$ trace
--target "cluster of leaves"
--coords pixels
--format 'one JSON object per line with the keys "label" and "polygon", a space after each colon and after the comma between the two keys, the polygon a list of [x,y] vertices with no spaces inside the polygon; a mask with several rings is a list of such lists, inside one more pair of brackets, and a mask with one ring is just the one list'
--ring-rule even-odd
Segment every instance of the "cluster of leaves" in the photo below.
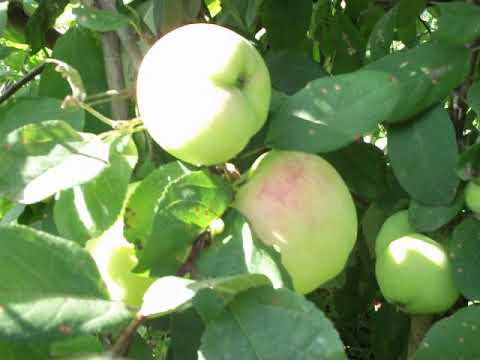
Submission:
{"label": "cluster of leaves", "polygon": [[[480,6],[464,2],[391,1],[283,0],[178,0],[76,1],[21,0],[0,3],[0,337],[1,359],[67,358],[102,353],[105,360],[123,356],[133,359],[346,359],[406,359],[411,319],[383,300],[374,277],[374,238],[385,219],[399,209],[408,208],[411,226],[448,246],[453,265],[455,281],[463,297],[447,317],[438,316],[413,359],[475,359],[479,357],[480,295],[480,221],[463,208],[463,183],[480,175],[480,149],[477,143],[480,108],[480,84],[477,80]],[[135,102],[130,97],[137,65],[136,51],[146,51],[154,39],[185,23],[207,21],[227,26],[251,40],[264,55],[271,74],[274,93],[268,123],[233,163],[244,172],[261,150],[268,148],[297,150],[320,154],[336,166],[354,196],[361,227],[356,246],[344,273],[307,297],[295,294],[277,253],[258,240],[245,219],[229,207],[235,191],[222,169],[195,168],[174,160],[155,145],[135,118]],[[110,300],[94,261],[83,247],[88,240],[100,236],[120,220],[125,239],[136,246],[139,261],[134,270],[159,278],[146,293],[140,310]],[[115,31],[120,41],[121,74],[127,87],[115,92],[115,100],[127,102],[130,121],[113,122],[107,83],[110,79],[101,42]],[[225,226],[222,233],[208,236],[212,221],[222,216]],[[139,330],[129,334],[127,324],[141,317]]]}

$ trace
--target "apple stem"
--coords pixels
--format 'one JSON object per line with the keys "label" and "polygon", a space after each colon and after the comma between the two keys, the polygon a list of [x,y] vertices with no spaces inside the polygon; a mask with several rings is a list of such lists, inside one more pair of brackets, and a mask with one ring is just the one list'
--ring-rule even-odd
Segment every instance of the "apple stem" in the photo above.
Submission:
{"label": "apple stem", "polygon": [[433,321],[433,315],[416,315],[411,317],[411,323],[409,340],[408,347],[408,354],[407,359],[411,359],[419,347],[425,335],[430,328]]}
{"label": "apple stem", "polygon": [[135,317],[120,335],[115,343],[109,352],[114,356],[121,356],[125,355],[125,353],[130,342],[132,336],[146,319],[146,317],[140,313],[137,313]]}

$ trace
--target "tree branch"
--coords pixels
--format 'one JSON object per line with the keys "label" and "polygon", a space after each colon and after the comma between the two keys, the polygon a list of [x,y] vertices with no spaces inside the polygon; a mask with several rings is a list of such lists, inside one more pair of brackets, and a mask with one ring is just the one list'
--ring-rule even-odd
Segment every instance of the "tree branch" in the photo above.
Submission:
{"label": "tree branch", "polygon": [[20,88],[26,84],[31,81],[44,70],[45,64],[41,64],[28,73],[17,82],[8,87],[0,96],[0,104],[1,104],[16,93]]}
{"label": "tree branch", "polygon": [[433,316],[429,315],[416,315],[411,317],[411,325],[409,341],[408,346],[408,353],[407,357],[408,359],[412,358],[415,353],[420,345],[425,335],[431,327],[433,320]]}
{"label": "tree branch", "polygon": [[[133,30],[129,27],[123,27],[115,31],[117,34],[123,46],[127,51],[135,71],[138,71],[140,65],[143,57],[143,55],[136,41],[136,36]],[[117,12],[115,5],[113,0],[97,0],[98,3],[101,9],[110,11]]]}

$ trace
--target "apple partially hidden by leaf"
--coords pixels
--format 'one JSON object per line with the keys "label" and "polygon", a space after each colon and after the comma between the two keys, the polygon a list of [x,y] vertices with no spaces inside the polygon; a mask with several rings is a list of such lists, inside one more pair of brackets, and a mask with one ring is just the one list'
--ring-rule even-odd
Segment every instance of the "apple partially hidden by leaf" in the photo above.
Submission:
{"label": "apple partially hidden by leaf", "polygon": [[135,252],[135,246],[123,238],[123,223],[121,217],[115,224],[99,237],[87,241],[85,247],[89,252],[95,261],[112,300],[117,301],[122,301],[127,305],[136,308],[140,308],[143,300],[143,295],[148,288],[155,280],[142,275],[130,272],[138,262]]}
{"label": "apple partially hidden by leaf", "polygon": [[239,189],[234,205],[250,222],[254,230],[262,241],[277,248],[281,254],[282,262],[292,278],[295,291],[302,293],[308,293],[339,274],[343,269],[356,240],[357,230],[357,221],[356,210],[349,190],[337,171],[326,161],[317,155],[286,151],[271,151],[261,156],[253,165],[246,183]]}
{"label": "apple partially hidden by leaf", "polygon": [[454,283],[451,271],[452,271],[448,256],[441,245],[428,237],[417,233],[412,233],[392,241],[378,256],[376,264],[376,277],[382,293],[388,302],[396,305],[405,312],[412,314],[431,314],[445,312],[455,303],[459,296],[459,292]]}
{"label": "apple partially hidden by leaf", "polygon": [[146,54],[140,66],[137,82],[137,96],[139,113],[149,134],[164,149],[181,160],[197,165],[211,165],[223,163],[237,155],[247,144],[251,138],[264,124],[269,110],[271,87],[269,72],[261,55],[247,40],[229,29],[214,24],[191,24],[176,29],[159,39]]}

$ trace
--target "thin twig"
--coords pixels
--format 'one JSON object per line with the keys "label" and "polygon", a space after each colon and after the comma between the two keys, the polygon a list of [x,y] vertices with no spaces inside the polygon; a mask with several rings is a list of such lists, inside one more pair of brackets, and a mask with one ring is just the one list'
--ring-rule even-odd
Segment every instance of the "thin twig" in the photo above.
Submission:
{"label": "thin twig", "polygon": [[110,351],[113,356],[121,356],[125,355],[127,349],[130,343],[131,339],[133,335],[146,319],[147,318],[140,313],[137,313],[135,317],[120,335]]}
{"label": "thin twig", "polygon": [[7,100],[7,99],[15,94],[20,88],[26,84],[31,81],[44,70],[45,66],[45,64],[41,64],[28,73],[24,76],[17,82],[8,87],[3,94],[0,95],[0,104]]}
{"label": "thin twig", "polygon": [[89,105],[80,101],[76,103],[85,110],[91,114],[99,120],[103,122],[109,126],[115,129],[117,126],[116,122],[111,119],[110,119],[94,109]]}

